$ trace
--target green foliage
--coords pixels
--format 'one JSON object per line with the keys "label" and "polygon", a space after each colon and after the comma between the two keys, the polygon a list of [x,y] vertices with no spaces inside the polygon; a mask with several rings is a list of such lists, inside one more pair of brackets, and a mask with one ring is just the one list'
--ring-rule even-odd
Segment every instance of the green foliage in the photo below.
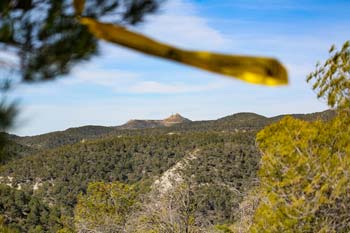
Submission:
{"label": "green foliage", "polygon": [[233,143],[226,142],[207,145],[201,148],[198,158],[189,161],[188,166],[184,167],[182,173],[184,177],[191,177],[193,185],[193,195],[196,205],[196,215],[208,222],[212,224],[221,224],[233,222],[237,216],[237,212],[239,204],[246,193],[254,184],[256,180],[259,160],[260,156],[254,145],[254,134],[240,134],[241,138]]}
{"label": "green foliage", "polygon": [[55,232],[63,227],[60,222],[60,211],[54,207],[50,207],[42,202],[36,197],[30,195],[20,190],[17,190],[2,184],[0,186],[0,211],[3,216],[2,223],[6,225],[15,231],[22,232]]}
{"label": "green foliage", "polygon": [[2,100],[0,103],[0,132],[2,132],[12,126],[14,117],[17,115],[17,111],[16,104],[14,103],[9,104],[4,101],[6,100]]}
{"label": "green foliage", "polygon": [[[40,1],[26,0],[17,1],[5,0],[0,3],[0,13],[1,17],[0,28],[0,43],[5,49],[15,51],[20,59],[20,69],[18,70],[22,75],[23,79],[29,81],[40,81],[54,78],[61,75],[67,74],[75,64],[84,60],[88,59],[97,52],[98,48],[96,39],[87,31],[86,27],[81,25],[76,18],[73,9],[73,1],[67,0],[63,1],[49,0]],[[114,14],[113,18],[124,24],[135,24],[143,20],[144,16],[155,11],[158,5],[156,0],[141,1],[137,0],[88,0],[85,9],[82,14],[87,17],[98,19]],[[117,11],[121,17],[114,16]]]}
{"label": "green foliage", "polygon": [[231,135],[235,140],[229,139],[230,135],[225,133],[227,138],[224,140],[218,138],[213,142],[191,152],[181,161],[181,166],[177,166],[179,170],[171,170],[174,177],[166,179],[171,184],[164,186],[170,188],[163,189],[162,183],[155,183],[154,188],[160,186],[159,190],[152,190],[150,197],[143,202],[141,214],[137,214],[138,218],[131,221],[130,225],[136,225],[135,229],[129,230],[132,232],[212,232],[214,224],[231,223],[236,217],[236,210],[239,203],[247,190],[254,184],[254,180],[258,166],[259,155],[252,145],[254,142],[254,134],[241,134]]}
{"label": "green foliage", "polygon": [[59,230],[55,233],[74,233],[74,231],[68,228],[63,228]]}
{"label": "green foliage", "polygon": [[313,89],[318,92],[318,98],[326,98],[329,106],[337,109],[336,117],[328,121],[307,122],[287,117],[259,132],[257,136],[257,141],[262,152],[261,167],[259,174],[260,180],[259,199],[259,205],[256,210],[250,232],[350,232],[350,217],[349,213],[350,205],[350,179],[349,175],[350,169],[350,119],[349,115],[350,103],[350,42],[346,42],[340,51],[336,51],[334,45],[330,50],[330,57],[321,67],[318,63],[316,70],[307,77],[307,82],[314,81]]}
{"label": "green foliage", "polygon": [[2,136],[6,138],[6,143],[1,147],[0,145],[0,165],[6,164],[7,163],[16,159],[19,159],[25,156],[29,156],[30,155],[38,152],[38,150],[34,149],[34,148],[22,145],[11,140],[9,140],[7,135]]}
{"label": "green foliage", "polygon": [[20,144],[24,145],[29,146],[38,150],[51,149],[66,145],[70,145],[75,144],[79,142],[84,141],[91,139],[95,139],[103,137],[108,137],[109,134],[114,131],[114,127],[94,126],[82,126],[84,127],[72,128],[62,131],[52,132],[40,135],[32,136],[20,137],[12,138],[12,140]]}
{"label": "green foliage", "polygon": [[257,135],[257,140],[262,151],[261,168],[259,172],[261,184],[260,190],[262,198],[254,216],[254,222],[251,232],[350,232],[350,215],[346,212],[350,207],[349,203],[350,171],[350,119],[339,116],[329,122],[318,121],[310,123],[288,117],[266,128]]}
{"label": "green foliage", "polygon": [[77,204],[75,208],[75,216],[74,216],[76,231],[81,232],[91,231],[98,232],[125,232],[126,222],[129,215],[133,209],[136,202],[136,193],[133,187],[119,182],[107,183],[98,182],[94,183],[90,183],[88,187],[86,195],[79,195]]}
{"label": "green foliage", "polygon": [[[80,142],[76,144],[45,151],[16,160],[5,165],[0,171],[1,176],[5,177],[4,182],[12,183],[14,187],[20,184],[24,191],[47,202],[61,207],[62,213],[68,216],[73,216],[73,209],[76,205],[78,193],[87,193],[87,187],[90,182],[121,182],[133,184],[135,192],[145,195],[149,192],[153,181],[195,149],[199,147],[200,153],[197,159],[190,162],[187,171],[182,174],[189,177],[193,175],[193,201],[197,207],[195,213],[199,220],[208,218],[208,224],[223,223],[229,222],[233,219],[235,214],[232,210],[238,205],[242,194],[254,179],[258,166],[259,155],[254,148],[254,133],[210,132],[183,132],[179,134],[169,135],[165,133],[160,133],[156,130],[148,136],[142,133],[139,137],[138,132],[134,131],[134,136],[120,136],[92,141]],[[38,190],[33,190],[33,186],[38,183]],[[12,177],[11,182],[6,176]],[[72,226],[68,223],[67,227]]]}
{"label": "green foliage", "polygon": [[[5,98],[1,97],[2,98],[0,104],[0,163],[3,163],[5,159],[6,160],[7,160],[7,156],[6,152],[3,151],[4,147],[6,146],[8,142],[7,137],[3,132],[4,132],[13,126],[15,119],[17,115],[17,106],[15,102],[9,103],[8,104],[6,100],[5,102]],[[4,89],[0,87],[0,93]]]}
{"label": "green foliage", "polygon": [[226,135],[201,133],[199,134],[169,135],[137,136],[129,137],[118,137],[91,142],[81,143],[39,153],[8,164],[2,168],[2,176],[12,176],[14,185],[21,183],[24,187],[31,189],[36,182],[42,183],[41,188],[35,193],[43,198],[53,199],[53,202],[62,204],[70,209],[76,204],[76,196],[82,191],[86,190],[87,184],[94,181],[118,181],[132,183],[161,174],[184,156],[187,152],[197,146],[203,145],[215,140],[222,140]]}
{"label": "green foliage", "polygon": [[233,233],[233,232],[230,227],[230,226],[225,224],[223,225],[219,225],[215,226],[216,231],[219,233]]}
{"label": "green foliage", "polygon": [[3,223],[5,222],[4,217],[0,216],[0,232],[3,233],[19,233],[19,231],[15,229],[11,228],[5,225],[7,224]]}
{"label": "green foliage", "polygon": [[314,81],[313,85],[313,89],[317,91],[318,98],[326,98],[328,105],[332,107],[341,108],[350,108],[350,41],[346,41],[342,47],[338,52],[333,44],[330,50],[329,49],[330,56],[323,65],[317,64],[316,66],[316,70],[308,75],[307,80],[309,82]]}

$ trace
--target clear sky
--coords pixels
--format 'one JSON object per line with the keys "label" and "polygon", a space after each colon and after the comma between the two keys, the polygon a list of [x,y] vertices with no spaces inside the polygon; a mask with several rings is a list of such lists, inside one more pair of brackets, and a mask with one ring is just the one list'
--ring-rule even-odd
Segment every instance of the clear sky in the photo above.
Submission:
{"label": "clear sky", "polygon": [[148,17],[145,23],[133,28],[156,39],[186,48],[241,54],[277,57],[288,69],[290,77],[290,85],[276,88],[252,85],[185,66],[140,54],[136,52],[105,43],[101,43],[101,55],[83,64],[78,65],[70,75],[58,80],[38,85],[20,85],[12,96],[20,101],[21,112],[17,126],[12,132],[21,135],[32,135],[84,125],[100,125],[111,126],[120,125],[130,119],[161,119],[177,112],[192,120],[215,119],[238,112],[253,112],[267,116],[289,113],[308,113],[327,109],[325,103],[316,99],[315,94],[305,80],[306,75],[313,70],[316,62],[327,58],[329,48],[333,43],[340,47],[344,41],[350,39],[350,19],[349,15],[350,1],[320,0],[167,0],[157,15]]}

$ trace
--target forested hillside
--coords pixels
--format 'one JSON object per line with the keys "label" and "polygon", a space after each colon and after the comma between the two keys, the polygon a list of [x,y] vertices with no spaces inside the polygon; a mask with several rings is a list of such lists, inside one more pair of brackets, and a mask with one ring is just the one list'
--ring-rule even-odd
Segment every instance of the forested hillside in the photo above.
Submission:
{"label": "forested hillside", "polygon": [[23,145],[11,140],[5,144],[5,146],[0,149],[0,164],[5,164],[11,161],[27,156],[37,153],[39,150],[35,148],[28,146]]}
{"label": "forested hillside", "polygon": [[[189,187],[186,192],[191,193],[191,215],[201,226],[200,231],[236,221],[239,214],[239,206],[247,192],[255,185],[260,156],[255,146],[255,134],[262,127],[280,119],[282,117],[267,118],[253,113],[239,113],[213,121],[186,122],[167,127],[125,130],[111,127],[89,126],[69,129],[65,131],[30,137],[9,136],[9,140],[15,140],[6,152],[13,155],[0,170],[1,182],[9,187],[3,186],[4,195],[24,195],[28,201],[14,200],[18,210],[11,209],[7,197],[2,199],[1,211],[6,225],[20,231],[31,229],[42,229],[37,232],[54,232],[59,228],[72,229],[78,220],[74,213],[80,194],[85,194],[89,185],[95,182],[119,182],[134,186],[137,203],[144,203],[132,212],[133,217],[127,221],[136,221],[136,216],[143,216],[145,206],[149,209],[163,197],[168,200],[170,194],[179,192],[164,192],[158,182],[166,177],[168,189],[177,188],[179,184]],[[302,119],[310,120],[331,118],[334,112],[326,112],[295,116]],[[32,210],[28,206],[32,198],[37,198],[38,217],[35,221],[28,219]],[[54,214],[56,220],[44,220],[49,218],[40,217],[42,211],[45,216]],[[154,217],[158,214],[154,212],[146,214]],[[183,188],[179,193],[183,196]],[[160,191],[162,195],[154,195]]]}

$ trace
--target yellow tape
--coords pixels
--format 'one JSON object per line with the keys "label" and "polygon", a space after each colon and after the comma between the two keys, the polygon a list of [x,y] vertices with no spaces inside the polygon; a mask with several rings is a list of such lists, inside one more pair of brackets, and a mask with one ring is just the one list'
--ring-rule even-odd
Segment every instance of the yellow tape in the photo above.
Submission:
{"label": "yellow tape", "polygon": [[159,42],[137,33],[129,31],[122,27],[113,24],[101,23],[91,18],[84,17],[80,19],[81,23],[87,26],[92,34],[101,39],[127,47],[147,54],[171,60],[213,72],[237,78],[250,83],[267,85],[271,86],[288,84],[288,77],[286,69],[275,59],[270,58],[232,55],[227,55],[201,51],[192,51],[184,50],[165,44]]}

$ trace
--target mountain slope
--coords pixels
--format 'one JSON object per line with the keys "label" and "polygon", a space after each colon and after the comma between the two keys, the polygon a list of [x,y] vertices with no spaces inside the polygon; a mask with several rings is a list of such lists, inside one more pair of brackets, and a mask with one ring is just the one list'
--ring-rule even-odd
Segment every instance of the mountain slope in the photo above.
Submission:
{"label": "mountain slope", "polygon": [[120,130],[124,130],[143,129],[148,128],[167,127],[187,122],[192,122],[188,119],[183,117],[179,114],[175,114],[163,120],[131,120],[125,124],[120,126],[109,127],[101,126],[95,126],[91,125],[79,127],[72,128],[62,131],[57,131],[39,135],[33,136],[29,136],[21,137],[14,135],[8,135],[9,139],[25,146],[32,147],[36,149],[51,149],[66,145],[71,145],[85,140],[94,139],[99,139],[113,135],[118,135]]}
{"label": "mountain slope", "polygon": [[0,153],[0,165],[2,165],[14,160],[15,160],[38,153],[40,151],[32,147],[23,145],[10,140],[5,144],[5,146],[1,148]]}
{"label": "mountain slope", "polygon": [[83,140],[89,139],[93,139],[102,137],[115,130],[113,127],[95,126],[84,126],[82,127],[70,128],[66,130],[62,131],[57,131],[39,135],[33,136],[18,137],[18,136],[9,138],[20,144],[38,149],[48,149],[55,148],[60,146],[74,144]]}

